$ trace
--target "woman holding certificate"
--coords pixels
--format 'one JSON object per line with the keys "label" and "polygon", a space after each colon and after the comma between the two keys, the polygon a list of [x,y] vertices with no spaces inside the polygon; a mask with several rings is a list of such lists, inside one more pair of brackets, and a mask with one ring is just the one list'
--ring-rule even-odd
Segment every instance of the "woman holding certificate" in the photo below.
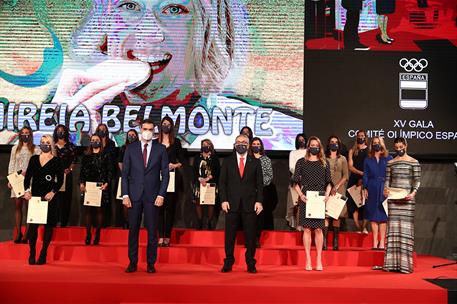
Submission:
{"label": "woman holding certificate", "polygon": [[[303,241],[306,254],[306,270],[312,271],[310,250],[311,248],[311,230],[315,229],[315,240],[317,255],[316,270],[323,271],[322,260],[323,236],[323,230],[325,226],[325,205],[332,189],[332,184],[329,164],[325,157],[324,150],[319,138],[313,136],[309,138],[306,155],[297,161],[293,178],[295,185],[294,187],[299,197],[299,209],[298,226],[304,227]],[[311,203],[311,197],[307,197],[308,193],[313,191],[320,192],[325,192],[325,197],[322,198],[321,205],[318,211],[322,214],[322,217],[310,217],[311,209],[307,204]],[[313,206],[317,205],[313,201]]]}
{"label": "woman holding certificate", "polygon": [[215,184],[217,190],[220,171],[220,164],[213,145],[212,141],[208,139],[204,139],[201,143],[201,153],[195,157],[193,165],[196,180],[194,188],[194,202],[196,206],[197,218],[198,218],[197,229],[199,230],[203,229],[203,207],[207,208],[208,218],[208,222],[207,226],[208,230],[213,230],[214,204],[208,205],[201,205],[200,188],[205,187],[209,184]]}
{"label": "woman holding certificate", "polygon": [[[348,178],[348,165],[346,159],[341,153],[342,144],[340,140],[337,136],[329,136],[327,143],[326,155],[328,163],[329,161],[332,182],[334,186],[332,190],[332,194],[338,193],[343,196],[345,195],[346,191],[346,185]],[[333,219],[332,223],[333,227],[333,250],[339,250],[338,242],[340,225],[340,221],[338,217],[338,219]],[[323,249],[327,251],[327,233],[330,220],[327,216],[325,220],[324,236],[324,240]],[[346,212],[346,205],[340,215],[341,218]]]}
{"label": "woman holding certificate", "polygon": [[64,177],[64,170],[60,159],[56,156],[53,139],[51,135],[44,135],[40,141],[41,154],[32,156],[30,159],[27,169],[24,182],[24,188],[27,189],[24,195],[25,199],[29,200],[33,197],[37,197],[48,202],[47,217],[44,229],[43,244],[38,260],[35,259],[36,255],[36,245],[38,234],[38,228],[39,224],[29,224],[28,239],[29,239],[30,253],[28,261],[30,265],[36,264],[41,265],[46,263],[47,254],[47,250],[52,238],[53,228],[56,224],[58,220],[58,207],[55,195],[62,186]]}
{"label": "woman holding certificate", "polygon": [[[348,156],[348,168],[351,173],[350,174],[348,183],[347,187],[348,189],[354,186],[362,186],[364,173],[363,170],[364,165],[364,161],[367,156],[368,149],[367,142],[367,136],[365,130],[358,130],[356,134],[356,140],[353,146],[349,151]],[[355,225],[358,231],[363,233],[368,234],[366,227],[368,222],[364,219],[361,226],[358,219],[361,217],[363,217],[364,207],[356,204],[354,200],[348,192],[347,197],[348,197],[347,206],[349,215],[352,215]]]}
{"label": "woman holding certificate", "polygon": [[[80,191],[85,195],[84,204],[84,209],[86,225],[86,235],[85,244],[90,246],[92,233],[92,227],[96,227],[96,233],[92,244],[98,245],[100,241],[100,233],[104,218],[104,213],[105,209],[109,204],[109,189],[108,184],[111,180],[113,167],[111,158],[109,153],[103,153],[102,138],[97,135],[92,135],[90,139],[90,144],[82,160],[80,176]],[[87,196],[92,197],[89,203]],[[94,223],[94,217],[96,217],[96,225]]]}
{"label": "woman holding certificate", "polygon": [[386,172],[386,177],[384,195],[389,196],[389,188],[398,188],[406,190],[409,194],[403,199],[395,200],[388,200],[388,207],[389,213],[387,245],[383,269],[386,271],[395,271],[405,273],[413,273],[414,227],[415,196],[420,186],[421,170],[419,162],[407,154],[407,141],[403,138],[396,138],[394,141],[394,146],[396,157],[388,162]]}
{"label": "woman holding certificate", "polygon": [[[8,175],[16,173],[21,174],[25,176],[28,163],[32,155],[36,155],[40,153],[40,149],[33,144],[33,131],[28,127],[24,127],[19,131],[18,138],[18,143],[12,147],[8,169]],[[15,203],[15,219],[16,237],[13,243],[27,243],[27,228],[23,235],[22,230],[23,206],[27,207],[27,201],[20,195],[16,194],[10,182],[8,182],[8,188],[11,189],[11,197]]]}
{"label": "woman holding certificate", "polygon": [[[382,204],[385,198],[383,193],[386,173],[387,162],[392,159],[385,146],[383,139],[377,136],[372,138],[367,158],[364,161],[363,190],[366,201],[365,210],[365,219],[371,221],[371,225],[373,236],[373,250],[384,250],[385,246],[386,227],[387,215]],[[379,242],[378,239],[378,232],[379,234]]]}
{"label": "woman holding certificate", "polygon": [[159,135],[159,142],[165,146],[168,156],[170,173],[174,172],[175,174],[173,179],[171,173],[169,183],[174,185],[174,192],[167,192],[164,203],[159,212],[159,220],[158,224],[159,236],[158,246],[165,247],[169,247],[175,212],[177,200],[176,190],[180,190],[177,183],[178,179],[176,175],[177,169],[181,168],[184,161],[184,152],[180,140],[175,137],[175,133],[173,121],[169,116],[162,118]]}

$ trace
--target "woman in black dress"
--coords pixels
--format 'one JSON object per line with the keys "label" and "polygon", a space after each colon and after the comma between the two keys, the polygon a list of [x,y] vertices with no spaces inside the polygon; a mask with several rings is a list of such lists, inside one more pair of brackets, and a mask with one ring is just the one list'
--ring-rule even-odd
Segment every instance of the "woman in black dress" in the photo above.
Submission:
{"label": "woman in black dress", "polygon": [[59,190],[63,183],[64,170],[60,159],[55,156],[55,150],[53,140],[50,135],[44,135],[40,141],[41,154],[32,156],[30,159],[27,169],[24,182],[24,188],[27,189],[24,198],[29,201],[32,197],[40,197],[44,200],[48,201],[48,207],[47,222],[44,229],[43,245],[38,260],[35,259],[36,255],[36,245],[38,234],[38,224],[29,224],[28,237],[30,249],[30,253],[28,261],[31,266],[35,264],[42,265],[46,263],[47,251],[52,238],[53,228],[56,224],[58,219],[58,207],[55,195]]}
{"label": "woman in black dress", "polygon": [[[208,183],[216,183],[216,195],[220,171],[220,164],[213,145],[212,141],[208,139],[204,139],[201,143],[201,153],[195,157],[193,165],[196,181],[194,184],[194,202],[196,206],[196,210],[198,219],[197,229],[200,230],[203,228],[203,207],[207,208],[208,216],[208,230],[213,230],[214,205],[210,205],[204,206],[200,205],[200,185],[204,186]],[[216,199],[217,201],[217,194]]]}
{"label": "woman in black dress", "polygon": [[60,227],[66,227],[68,224],[71,208],[72,198],[72,191],[73,181],[72,172],[75,164],[76,156],[76,148],[74,144],[69,141],[69,131],[67,127],[63,125],[58,125],[55,129],[53,135],[54,143],[55,141],[56,156],[61,159],[64,170],[65,178],[65,189],[56,193],[56,198],[58,202]]}
{"label": "woman in black dress", "polygon": [[[120,152],[118,158],[118,167],[121,172],[122,172],[123,166],[123,160],[126,148],[130,144],[137,141],[138,139],[138,132],[134,129],[130,129],[127,133],[125,144],[121,147]],[[127,207],[123,205],[123,225],[122,225],[124,229],[128,229],[128,209]],[[117,186],[120,187],[120,185]]]}
{"label": "woman in black dress", "polygon": [[[103,153],[102,140],[98,135],[92,135],[90,144],[82,160],[80,179],[80,190],[83,194],[86,190],[86,182],[94,182],[99,183],[102,191],[101,206],[102,207],[84,206],[85,219],[86,223],[86,237],[85,244],[88,245],[91,243],[92,227],[96,227],[96,233],[93,242],[94,245],[98,245],[100,240],[100,234],[104,216],[104,211],[109,205],[109,188],[108,186],[112,177],[112,161],[110,155]],[[93,218],[96,217],[96,226],[95,224]]]}
{"label": "woman in black dress", "polygon": [[385,44],[391,44],[394,40],[394,39],[388,36],[387,32],[388,14],[391,14],[395,12],[395,0],[377,0],[376,3],[376,12],[378,16],[378,25],[380,30],[380,34],[377,35],[377,39],[380,43]]}
{"label": "woman in black dress", "polygon": [[[359,130],[356,135],[356,140],[353,147],[349,150],[348,161],[348,166],[350,173],[347,189],[355,185],[362,186],[363,181],[362,181],[364,172],[363,171],[364,165],[364,161],[367,156],[368,149],[366,132],[363,130]],[[352,198],[348,192],[346,196],[348,198],[347,203],[348,213],[353,216],[354,223],[358,231],[367,234],[368,232],[366,228],[368,222],[364,219],[361,226],[359,222],[359,217],[363,218],[364,206],[358,207],[357,206]]]}
{"label": "woman in black dress", "polygon": [[311,251],[311,230],[315,229],[315,242],[317,253],[316,271],[323,271],[322,260],[323,236],[323,230],[325,226],[325,219],[306,218],[306,204],[307,200],[306,195],[306,191],[325,191],[325,202],[327,201],[332,189],[332,185],[330,169],[330,165],[326,159],[323,147],[319,138],[312,136],[309,139],[305,156],[297,161],[293,179],[295,186],[294,188],[299,197],[299,209],[298,226],[304,227],[303,241],[306,254],[306,270],[312,271],[310,249]]}
{"label": "woman in black dress", "polygon": [[181,190],[181,185],[179,184],[178,171],[181,168],[184,161],[184,153],[179,139],[175,137],[175,133],[173,121],[170,117],[167,116],[162,119],[159,134],[159,142],[165,146],[167,151],[169,163],[169,169],[171,172],[175,172],[175,192],[167,192],[163,206],[160,208],[158,228],[159,232],[159,238],[158,245],[161,246],[166,247],[170,246],[170,241],[177,201],[177,192]]}

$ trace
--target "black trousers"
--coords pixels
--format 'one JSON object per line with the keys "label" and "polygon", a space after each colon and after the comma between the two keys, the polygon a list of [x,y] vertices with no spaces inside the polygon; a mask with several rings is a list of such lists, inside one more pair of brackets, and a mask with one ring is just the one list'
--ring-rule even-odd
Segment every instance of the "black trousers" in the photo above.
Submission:
{"label": "black trousers", "polygon": [[131,264],[138,264],[138,243],[141,221],[144,212],[144,225],[148,232],[147,251],[147,263],[153,265],[155,264],[157,257],[157,248],[158,244],[157,231],[159,208],[144,195],[140,201],[132,201],[132,208],[129,209],[128,214],[129,225],[128,246],[128,253]]}
{"label": "black trousers", "polygon": [[239,224],[240,226],[240,221],[242,221],[245,238],[246,246],[245,260],[248,267],[254,267],[256,263],[255,257],[256,247],[257,221],[257,215],[253,212],[242,212],[244,211],[233,212],[229,211],[226,215],[225,222],[225,249],[226,257],[223,264],[229,267],[233,265],[235,261],[234,255],[234,251],[236,239],[236,235]]}
{"label": "black trousers", "polygon": [[356,46],[356,45],[360,43],[359,39],[358,30],[360,14],[360,10],[347,10],[345,27],[344,28],[344,47],[347,48],[352,48]]}
{"label": "black trousers", "polygon": [[57,192],[57,195],[56,193],[59,209],[59,220],[61,227],[66,227],[68,224],[71,210],[72,198],[72,193],[73,181],[72,174],[71,172],[66,175],[65,191],[63,192]]}
{"label": "black trousers", "polygon": [[176,206],[176,201],[177,197],[176,193],[167,193],[166,197],[164,201],[164,205],[160,208],[158,228],[159,232],[159,238],[170,238],[173,225],[174,221]]}

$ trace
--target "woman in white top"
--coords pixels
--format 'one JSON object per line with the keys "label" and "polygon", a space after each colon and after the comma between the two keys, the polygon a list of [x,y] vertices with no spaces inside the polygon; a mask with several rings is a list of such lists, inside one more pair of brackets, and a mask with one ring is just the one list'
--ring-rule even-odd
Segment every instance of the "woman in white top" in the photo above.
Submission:
{"label": "woman in white top", "polygon": [[[29,127],[25,126],[19,131],[17,144],[12,147],[8,169],[8,175],[17,172],[25,176],[27,167],[31,156],[36,154],[40,154],[40,149],[33,144],[33,132]],[[11,189],[11,197],[15,203],[15,223],[16,237],[13,243],[27,243],[27,229],[23,234],[21,230],[23,214],[23,206],[26,205],[25,216],[27,211],[27,201],[22,197],[17,197],[10,183],[8,181],[8,188]]]}
{"label": "woman in white top", "polygon": [[[295,168],[296,164],[299,159],[304,157],[306,153],[306,144],[307,140],[305,134],[301,133],[296,135],[295,144],[296,150],[291,151],[289,155],[289,170],[292,177],[296,169]],[[295,207],[298,200],[298,196],[294,190],[290,183],[288,192],[287,203],[286,218],[288,225],[292,228],[297,228],[296,221],[296,209]]]}

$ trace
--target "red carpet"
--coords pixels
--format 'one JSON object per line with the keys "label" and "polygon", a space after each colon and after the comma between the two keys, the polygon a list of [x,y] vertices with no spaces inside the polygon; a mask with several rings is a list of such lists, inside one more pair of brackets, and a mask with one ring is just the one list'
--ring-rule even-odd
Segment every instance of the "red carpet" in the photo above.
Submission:
{"label": "red carpet", "polygon": [[[446,263],[444,259],[418,255],[414,274],[406,275],[371,270],[372,263],[382,261],[382,253],[369,250],[371,236],[349,233],[342,234],[342,250],[338,252],[328,251],[324,253],[324,272],[304,271],[304,252],[300,246],[300,234],[288,232],[266,232],[262,240],[263,248],[257,252],[259,274],[248,274],[245,270],[242,245],[237,248],[238,263],[232,273],[224,274],[219,272],[223,255],[223,233],[219,231],[210,232],[204,231],[176,230],[173,237],[175,246],[159,250],[158,274],[148,275],[145,271],[144,251],[138,273],[125,274],[124,269],[127,264],[126,231],[111,229],[104,230],[101,245],[97,247],[80,245],[84,238],[84,230],[77,228],[57,229],[48,259],[49,264],[44,266],[30,266],[26,264],[28,245],[15,245],[10,242],[0,243],[0,303],[174,303],[178,302],[197,303],[297,303],[301,302],[356,303],[447,303],[447,291],[422,279],[439,277],[457,278],[457,266],[432,269],[433,264]],[[356,249],[346,248],[353,242],[360,246]]]}

